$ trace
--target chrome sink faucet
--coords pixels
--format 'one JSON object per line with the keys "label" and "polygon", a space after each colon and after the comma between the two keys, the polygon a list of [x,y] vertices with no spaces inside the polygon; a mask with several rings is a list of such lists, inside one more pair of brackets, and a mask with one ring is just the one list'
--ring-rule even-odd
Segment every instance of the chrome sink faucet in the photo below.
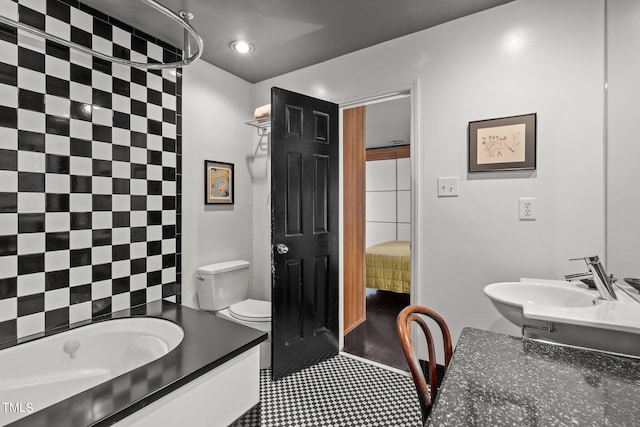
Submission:
{"label": "chrome sink faucet", "polygon": [[587,278],[592,279],[600,295],[600,299],[611,301],[617,301],[618,299],[614,290],[612,277],[607,274],[597,255],[582,258],[570,259],[571,261],[580,260],[584,260],[589,268],[589,272],[566,275],[565,279],[569,281],[579,280]]}

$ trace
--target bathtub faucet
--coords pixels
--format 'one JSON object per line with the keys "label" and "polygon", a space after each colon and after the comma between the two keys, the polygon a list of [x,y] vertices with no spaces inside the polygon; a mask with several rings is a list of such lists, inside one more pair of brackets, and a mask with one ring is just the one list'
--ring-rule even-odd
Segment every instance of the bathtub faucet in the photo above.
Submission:
{"label": "bathtub faucet", "polygon": [[614,301],[618,301],[613,285],[613,278],[607,274],[597,255],[591,256],[582,258],[570,259],[571,261],[578,260],[584,260],[589,268],[589,272],[567,275],[564,278],[569,281],[576,280],[580,280],[586,278],[592,279],[600,295],[603,300]]}
{"label": "bathtub faucet", "polygon": [[73,340],[66,341],[63,346],[63,351],[69,355],[71,359],[75,358],[76,353],[80,346],[80,343],[76,340],[71,339]]}

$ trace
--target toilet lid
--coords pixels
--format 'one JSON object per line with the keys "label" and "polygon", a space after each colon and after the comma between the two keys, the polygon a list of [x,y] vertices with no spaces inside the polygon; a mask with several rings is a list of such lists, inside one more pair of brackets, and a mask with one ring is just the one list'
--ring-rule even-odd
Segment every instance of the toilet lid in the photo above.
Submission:
{"label": "toilet lid", "polygon": [[231,316],[239,320],[252,321],[271,321],[271,303],[267,301],[248,299],[235,304],[234,304],[229,307],[229,312]]}

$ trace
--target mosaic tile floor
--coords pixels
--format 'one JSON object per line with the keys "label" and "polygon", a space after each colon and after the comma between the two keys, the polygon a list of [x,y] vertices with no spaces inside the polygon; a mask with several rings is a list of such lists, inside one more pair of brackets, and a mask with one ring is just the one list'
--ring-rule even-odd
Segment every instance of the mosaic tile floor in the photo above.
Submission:
{"label": "mosaic tile floor", "polygon": [[325,427],[342,426],[406,426],[421,426],[419,406],[411,378],[343,356],[337,356],[317,365],[308,368],[275,382],[271,380],[271,370],[261,370],[260,387],[261,403],[231,425],[235,427],[246,427],[321,426]]}

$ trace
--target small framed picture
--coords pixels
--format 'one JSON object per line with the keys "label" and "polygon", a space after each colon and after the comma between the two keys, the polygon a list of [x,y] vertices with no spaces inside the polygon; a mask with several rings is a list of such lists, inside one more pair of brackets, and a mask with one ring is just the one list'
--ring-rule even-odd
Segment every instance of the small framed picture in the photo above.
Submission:
{"label": "small framed picture", "polygon": [[469,122],[469,172],[479,172],[517,170],[536,169],[536,113],[531,114]]}
{"label": "small framed picture", "polygon": [[205,204],[234,204],[234,165],[230,163],[219,162],[215,161],[205,160]]}

